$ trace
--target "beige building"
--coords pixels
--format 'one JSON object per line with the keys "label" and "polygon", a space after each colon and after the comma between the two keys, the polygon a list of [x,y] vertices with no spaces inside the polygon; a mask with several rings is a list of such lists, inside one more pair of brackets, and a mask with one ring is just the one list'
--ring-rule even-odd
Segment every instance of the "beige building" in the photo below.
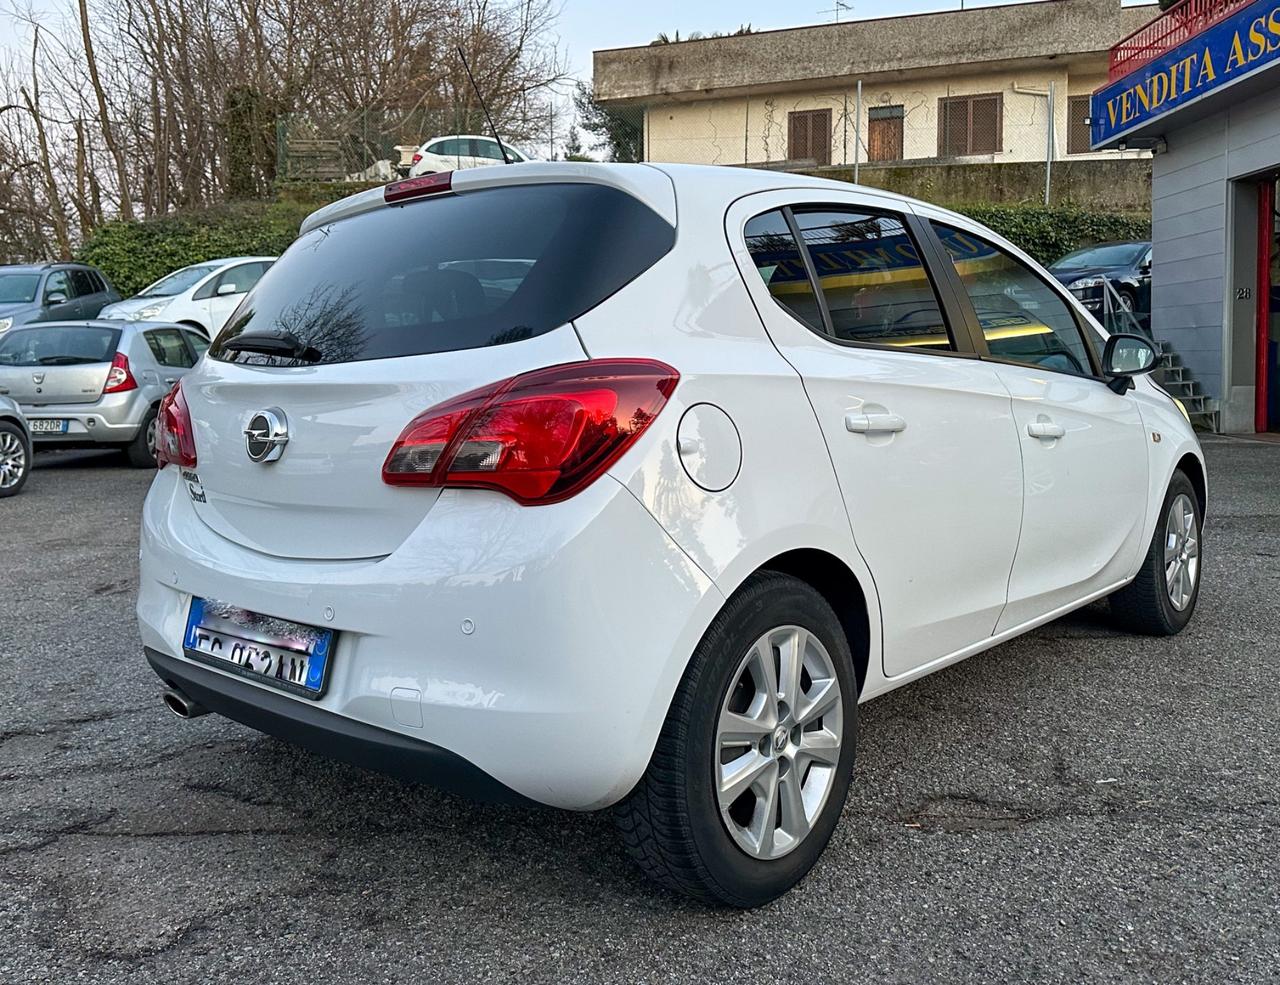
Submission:
{"label": "beige building", "polygon": [[1035,3],[850,22],[594,52],[595,98],[612,108],[632,107],[643,122],[645,160],[695,163],[845,165],[935,161],[985,163],[1116,156],[1118,152],[1090,153],[1087,123],[1090,92],[1107,82],[1108,49],[1159,13],[1154,6],[1121,7],[1119,0],[1045,0]]}

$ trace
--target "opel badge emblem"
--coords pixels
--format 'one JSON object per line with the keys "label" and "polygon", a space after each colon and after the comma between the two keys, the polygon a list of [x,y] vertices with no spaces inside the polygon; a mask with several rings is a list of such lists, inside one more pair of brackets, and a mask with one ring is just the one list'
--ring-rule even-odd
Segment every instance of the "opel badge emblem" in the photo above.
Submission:
{"label": "opel badge emblem", "polygon": [[253,414],[243,432],[245,437],[247,454],[252,461],[264,464],[273,462],[280,459],[289,440],[288,423],[284,411],[278,408],[269,408]]}

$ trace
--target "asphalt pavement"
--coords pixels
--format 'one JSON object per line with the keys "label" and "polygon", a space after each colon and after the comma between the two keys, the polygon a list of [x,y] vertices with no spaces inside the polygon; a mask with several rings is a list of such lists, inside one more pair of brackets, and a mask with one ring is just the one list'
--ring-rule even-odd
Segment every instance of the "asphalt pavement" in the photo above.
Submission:
{"label": "asphalt pavement", "polygon": [[539,982],[1277,982],[1280,964],[1280,445],[1208,439],[1211,497],[1200,608],[1187,631],[1170,641],[1114,633],[1100,604],[862,706],[857,773],[841,825],[819,867],[786,898],[752,913],[706,909],[646,883],[615,842],[609,817],[478,805],[323,759],[213,715],[183,723],[164,710],[134,629],[138,514],[150,477],[101,452],[42,455],[23,495],[0,503],[0,983]]}

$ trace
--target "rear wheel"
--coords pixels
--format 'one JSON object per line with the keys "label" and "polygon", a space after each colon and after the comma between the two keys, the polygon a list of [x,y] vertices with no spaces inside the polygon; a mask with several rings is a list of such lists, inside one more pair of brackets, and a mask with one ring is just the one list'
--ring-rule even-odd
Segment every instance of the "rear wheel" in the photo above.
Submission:
{"label": "rear wheel", "polygon": [[157,412],[156,408],[151,408],[147,413],[142,426],[134,440],[125,448],[125,452],[131,465],[137,468],[152,468],[156,467],[155,450],[157,427]]}
{"label": "rear wheel", "polygon": [[32,459],[32,451],[30,443],[23,431],[14,423],[7,421],[0,421],[0,498],[16,495],[24,486],[31,469]]}
{"label": "rear wheel", "polygon": [[746,907],[763,904],[786,892],[810,870],[829,841],[846,798],[854,760],[858,686],[848,643],[836,616],[822,596],[803,582],[785,575],[764,572],[750,579],[725,607],[699,644],[671,707],[649,767],[637,788],[614,812],[624,846],[650,877],[670,888],[704,901]]}
{"label": "rear wheel", "polygon": [[1185,474],[1178,471],[1171,480],[1149,549],[1137,577],[1129,585],[1110,596],[1109,601],[1112,615],[1116,622],[1128,630],[1149,635],[1175,635],[1189,623],[1198,599],[1202,567],[1201,524],[1203,519],[1193,485]]}

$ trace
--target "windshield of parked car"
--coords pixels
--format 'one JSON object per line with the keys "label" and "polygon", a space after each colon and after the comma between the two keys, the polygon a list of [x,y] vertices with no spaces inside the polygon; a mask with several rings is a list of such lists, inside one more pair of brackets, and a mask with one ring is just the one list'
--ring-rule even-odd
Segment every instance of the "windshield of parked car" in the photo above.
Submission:
{"label": "windshield of parked car", "polygon": [[14,329],[0,336],[0,366],[51,366],[109,362],[114,357],[120,335],[120,330],[88,325],[39,325],[28,328]]}
{"label": "windshield of parked car", "polygon": [[187,291],[206,276],[220,268],[219,264],[206,264],[189,266],[168,275],[144,289],[138,296],[144,298],[173,296]]}
{"label": "windshield of parked car", "polygon": [[38,273],[0,273],[0,304],[19,303],[28,303],[35,300],[40,278]]}
{"label": "windshield of parked car", "polygon": [[496,187],[381,208],[318,227],[298,239],[252,289],[209,351],[214,359],[276,365],[281,357],[224,346],[241,333],[290,332],[309,353],[307,362],[338,363],[469,349],[521,341],[554,330],[596,306],[651,266],[674,246],[675,229],[636,198],[614,188],[586,182]]}
{"label": "windshield of parked car", "polygon": [[1072,270],[1099,267],[1121,267],[1133,264],[1149,248],[1147,244],[1122,243],[1124,244],[1109,244],[1078,250],[1068,254],[1052,265],[1054,269]]}

